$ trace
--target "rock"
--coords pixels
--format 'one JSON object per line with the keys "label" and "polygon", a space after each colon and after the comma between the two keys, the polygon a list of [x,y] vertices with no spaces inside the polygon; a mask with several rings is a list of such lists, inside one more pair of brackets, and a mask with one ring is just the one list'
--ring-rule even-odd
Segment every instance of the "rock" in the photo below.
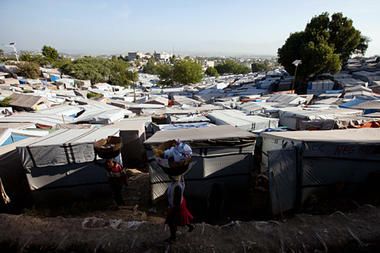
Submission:
{"label": "rock", "polygon": [[136,169],[127,169],[126,172],[127,176],[130,177],[136,176],[142,174],[142,172]]}

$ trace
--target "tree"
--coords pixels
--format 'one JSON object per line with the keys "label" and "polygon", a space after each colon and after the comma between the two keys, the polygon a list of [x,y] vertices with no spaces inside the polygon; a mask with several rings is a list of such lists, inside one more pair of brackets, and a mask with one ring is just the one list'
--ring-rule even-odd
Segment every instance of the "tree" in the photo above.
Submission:
{"label": "tree", "polygon": [[18,68],[17,73],[17,74],[24,77],[33,79],[37,79],[40,75],[40,71],[39,66],[37,63],[31,62],[22,62],[17,65]]}
{"label": "tree", "polygon": [[227,59],[229,60],[226,60],[222,63],[215,66],[216,70],[221,74],[246,74],[250,72],[250,68],[244,65],[238,63],[233,60]]}
{"label": "tree", "polygon": [[158,69],[158,65],[156,61],[152,58],[148,60],[148,61],[143,68],[143,72],[149,74],[158,75],[159,73]]}
{"label": "tree", "polygon": [[268,62],[266,61],[262,62],[255,62],[251,64],[251,68],[252,72],[262,72],[269,71],[271,68]]}
{"label": "tree", "polygon": [[57,60],[59,56],[58,52],[55,48],[45,45],[44,45],[42,49],[42,55],[51,63],[52,63]]}
{"label": "tree", "polygon": [[[292,75],[295,71],[295,67],[292,63],[297,59],[302,60],[302,65],[299,66],[297,74],[297,81],[306,82],[306,80],[312,76],[327,72],[331,73],[335,73],[341,69],[342,63],[345,63],[353,53],[365,53],[368,46],[368,39],[360,34],[362,33],[354,28],[352,20],[344,17],[342,13],[336,13],[331,16],[327,13],[323,13],[320,15],[312,18],[306,26],[305,30],[291,34],[282,47],[278,49],[278,62]],[[305,89],[305,86],[297,88]]]}
{"label": "tree", "polygon": [[202,66],[198,63],[192,60],[188,59],[183,59],[185,60],[179,60],[174,63],[173,72],[173,81],[183,84],[187,84],[200,82],[202,80],[203,76]]}
{"label": "tree", "polygon": [[106,59],[94,57],[82,57],[72,62],[68,60],[62,64],[60,68],[63,73],[70,75],[78,79],[86,80],[90,79],[93,84],[99,82],[110,82],[110,84],[124,86],[129,86],[133,82],[137,81],[138,77],[136,72],[132,72],[128,70],[129,66],[128,62],[117,57],[113,57],[112,59]]}
{"label": "tree", "polygon": [[205,72],[206,75],[211,76],[218,77],[219,75],[219,74],[216,68],[212,67],[208,67]]}
{"label": "tree", "polygon": [[37,63],[38,65],[42,66],[48,64],[49,64],[49,62],[44,56],[36,54],[32,54],[28,52],[23,52],[20,56],[20,61],[24,61]]}
{"label": "tree", "polygon": [[110,69],[107,64],[107,60],[99,58],[91,57],[84,57],[76,60],[69,64],[64,65],[61,69],[64,73],[72,76],[78,79],[84,80],[89,79],[93,84],[99,82],[105,82],[109,80],[110,74]]}
{"label": "tree", "polygon": [[109,60],[107,61],[107,65],[109,69],[109,82],[114,85],[124,86],[128,86],[132,83],[134,76],[129,73],[128,69],[129,65],[126,61],[118,59],[116,57]]}
{"label": "tree", "polygon": [[173,84],[173,66],[172,66],[168,64],[158,64],[157,67],[157,72],[159,76],[160,80],[159,82],[161,85],[168,86]]}

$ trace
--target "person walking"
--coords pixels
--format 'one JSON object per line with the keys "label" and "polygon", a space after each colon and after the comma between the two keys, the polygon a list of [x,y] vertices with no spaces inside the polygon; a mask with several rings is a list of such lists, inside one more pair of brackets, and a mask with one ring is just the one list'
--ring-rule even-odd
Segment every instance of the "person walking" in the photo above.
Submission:
{"label": "person walking", "polygon": [[191,223],[193,219],[193,217],[187,207],[186,201],[183,195],[184,193],[185,185],[184,180],[182,176],[175,177],[170,177],[172,181],[168,188],[167,192],[168,200],[169,208],[168,206],[168,211],[165,223],[169,226],[170,230],[170,237],[164,241],[171,242],[176,241],[176,234],[178,226],[187,226],[189,232],[193,231],[194,227]]}
{"label": "person walking", "polygon": [[127,181],[126,175],[123,170],[123,167],[117,162],[112,159],[107,159],[106,162],[106,168],[108,175],[108,179],[113,195],[113,197],[115,201],[118,206],[123,205],[125,205],[125,203],[122,196],[122,190]]}

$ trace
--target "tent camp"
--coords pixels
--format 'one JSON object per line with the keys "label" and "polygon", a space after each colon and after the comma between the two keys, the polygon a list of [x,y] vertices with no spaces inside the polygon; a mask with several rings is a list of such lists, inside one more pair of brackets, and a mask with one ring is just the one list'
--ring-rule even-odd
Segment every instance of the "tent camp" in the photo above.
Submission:
{"label": "tent camp", "polygon": [[[216,126],[212,127],[183,129],[168,131],[159,131],[146,141],[145,144],[152,147],[173,139],[178,139],[189,144],[192,148],[193,152],[192,161],[192,167],[185,176],[186,184],[186,195],[202,199],[206,199],[213,186],[218,183],[223,184],[229,194],[238,191],[247,192],[249,187],[249,174],[252,168],[253,150],[255,139],[255,135],[246,131],[230,126]],[[154,159],[150,159],[150,165],[149,169],[151,188],[151,199],[155,200],[164,194],[170,181],[168,177],[161,168],[157,164]]]}
{"label": "tent camp", "polygon": [[261,173],[268,175],[269,179],[270,202],[271,202],[272,213],[276,215],[292,209],[305,203],[311,195],[319,193],[338,183],[350,187],[356,186],[361,183],[365,183],[372,173],[380,172],[379,161],[380,163],[380,129],[350,129],[346,130],[306,131],[267,133],[262,133],[262,150]]}
{"label": "tent camp", "polygon": [[35,141],[30,143],[17,145],[17,149],[21,160],[22,165],[26,171],[29,184],[31,190],[66,188],[77,186],[88,186],[107,183],[107,177],[103,166],[98,160],[94,150],[93,143],[97,140],[111,136],[115,136],[119,134],[119,129],[107,128],[93,128],[89,129],[61,129],[47,136],[39,138]]}

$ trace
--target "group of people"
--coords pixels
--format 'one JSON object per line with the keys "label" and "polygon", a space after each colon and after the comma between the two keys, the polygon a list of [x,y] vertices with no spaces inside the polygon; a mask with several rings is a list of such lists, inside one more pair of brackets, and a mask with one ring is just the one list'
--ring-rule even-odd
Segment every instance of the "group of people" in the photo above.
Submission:
{"label": "group of people", "polygon": [[[191,224],[193,219],[192,213],[188,210],[185,198],[184,197],[185,184],[183,176],[177,176],[175,177],[171,177],[171,183],[168,188],[167,192],[168,202],[168,206],[167,215],[165,223],[169,226],[170,232],[170,237],[164,241],[168,242],[172,242],[176,240],[176,234],[178,226],[187,226],[190,233],[194,229],[194,225]],[[107,159],[106,162],[106,168],[108,175],[109,182],[113,195],[115,201],[118,206],[125,205],[122,194],[123,187],[127,184],[128,179],[124,169],[120,162],[113,159]]]}

